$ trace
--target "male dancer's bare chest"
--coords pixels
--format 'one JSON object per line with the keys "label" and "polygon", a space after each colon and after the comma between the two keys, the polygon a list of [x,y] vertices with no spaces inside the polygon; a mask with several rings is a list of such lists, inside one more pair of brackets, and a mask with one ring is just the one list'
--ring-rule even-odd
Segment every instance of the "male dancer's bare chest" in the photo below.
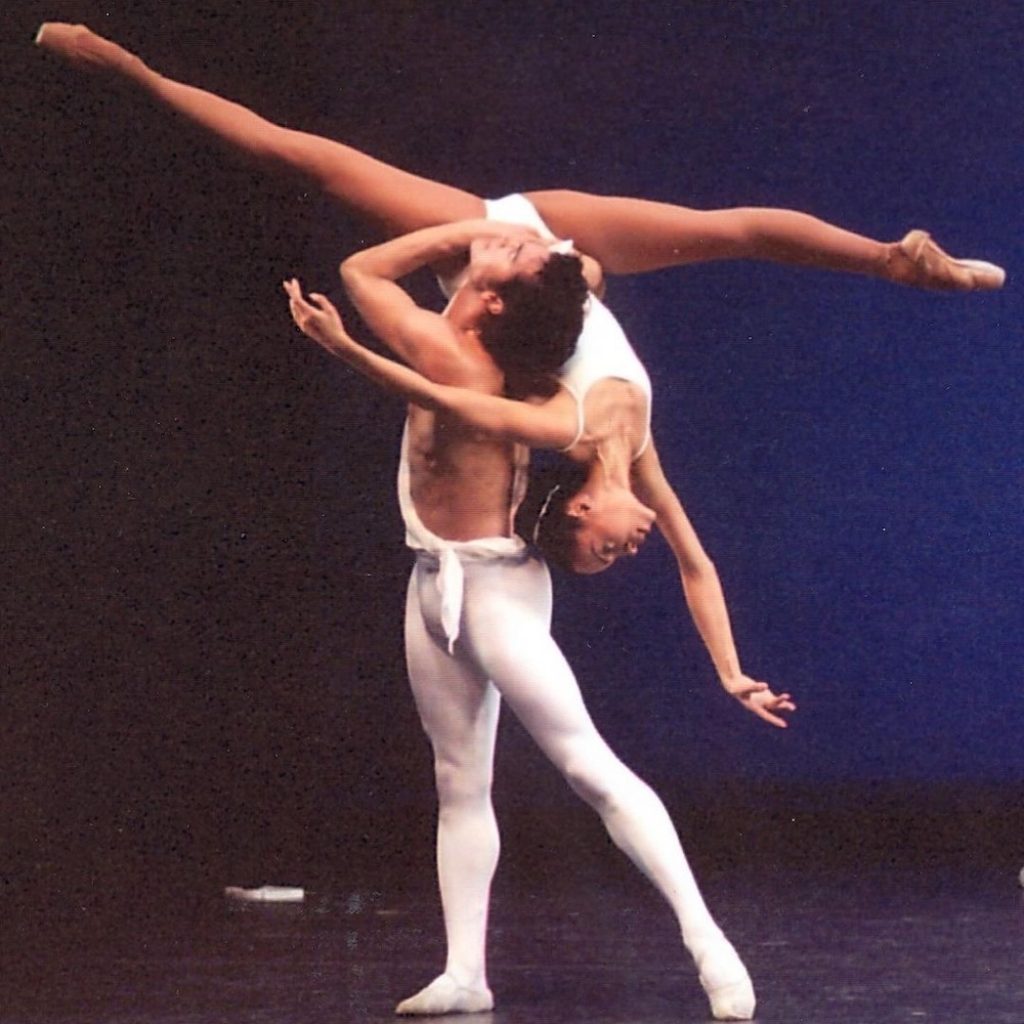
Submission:
{"label": "male dancer's bare chest", "polygon": [[509,529],[515,461],[524,457],[518,446],[482,435],[439,414],[411,407],[409,416],[408,449],[410,492],[417,512],[426,527],[445,539],[460,540],[509,535]]}

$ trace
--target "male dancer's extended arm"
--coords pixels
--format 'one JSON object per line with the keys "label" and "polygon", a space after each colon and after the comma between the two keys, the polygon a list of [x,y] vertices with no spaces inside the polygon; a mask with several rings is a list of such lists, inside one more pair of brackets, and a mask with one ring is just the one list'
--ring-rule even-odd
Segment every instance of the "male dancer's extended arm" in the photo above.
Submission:
{"label": "male dancer's extended arm", "polygon": [[709,652],[723,688],[759,717],[781,729],[788,723],[777,713],[796,710],[789,693],[775,695],[766,684],[751,679],[742,672],[732,633],[728,611],[717,570],[704,549],[677,496],[665,476],[652,440],[634,466],[637,496],[658,513],[656,522],[676,557],[686,601],[695,624]]}
{"label": "male dancer's extended arm", "polygon": [[446,411],[477,430],[535,448],[561,449],[572,442],[576,428],[575,409],[563,401],[535,405],[482,393],[466,387],[436,383],[417,371],[371,351],[351,337],[345,329],[337,310],[325,296],[313,292],[306,300],[298,282],[293,279],[283,283],[294,322],[305,334],[373,382],[415,404],[427,409]]}

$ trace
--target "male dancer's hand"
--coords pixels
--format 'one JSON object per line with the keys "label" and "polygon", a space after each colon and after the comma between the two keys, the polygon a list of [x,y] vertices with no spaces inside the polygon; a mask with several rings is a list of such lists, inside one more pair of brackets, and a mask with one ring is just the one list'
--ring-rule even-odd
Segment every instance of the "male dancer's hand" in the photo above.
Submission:
{"label": "male dancer's hand", "polygon": [[789,693],[775,694],[766,683],[756,681],[742,675],[736,680],[727,684],[723,684],[728,692],[739,700],[742,705],[765,721],[779,728],[787,728],[789,723],[777,713],[796,711],[796,706]]}
{"label": "male dancer's hand", "polygon": [[324,296],[317,293],[311,293],[308,301],[303,295],[298,280],[293,278],[283,283],[283,288],[289,298],[289,308],[294,321],[301,331],[328,351],[336,354],[340,349],[344,349],[349,338],[345,330],[338,309]]}

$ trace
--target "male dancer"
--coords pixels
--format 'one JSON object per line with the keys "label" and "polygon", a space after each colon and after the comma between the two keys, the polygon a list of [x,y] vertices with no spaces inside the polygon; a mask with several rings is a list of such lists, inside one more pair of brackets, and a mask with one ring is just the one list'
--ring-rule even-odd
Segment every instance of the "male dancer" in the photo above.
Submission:
{"label": "male dancer", "polygon": [[[406,608],[406,645],[411,684],[423,725],[433,746],[439,807],[437,860],[448,947],[445,973],[396,1008],[401,1015],[486,1011],[494,1006],[486,975],[485,946],[489,890],[500,845],[490,794],[499,703],[504,698],[542,749],[580,795],[599,812],[613,840],[655,884],[673,907],[717,1019],[750,1019],[754,1010],[754,992],[743,964],[710,915],[699,892],[668,814],[656,795],[615,757],[594,727],[570,669],[550,636],[551,582],[544,563],[512,532],[511,519],[520,496],[524,451],[479,435],[443,412],[411,407],[402,448],[399,494],[409,544],[418,552]],[[476,222],[422,230],[353,256],[342,265],[346,287],[368,324],[415,368],[441,383],[458,383],[491,395],[506,391],[505,375],[480,341],[472,317],[506,281],[530,276],[551,259],[542,243],[516,229]],[[419,310],[394,281],[407,271],[452,256],[452,245],[471,242],[469,265],[444,315]],[[331,348],[322,297],[306,302],[294,281],[286,285],[293,315],[305,333]],[[740,698],[757,697],[768,714],[793,709],[789,699],[744,676]],[[720,589],[712,588],[697,599],[715,607],[712,615],[693,614],[698,623],[727,615]],[[733,644],[719,636],[704,636],[710,647]]]}

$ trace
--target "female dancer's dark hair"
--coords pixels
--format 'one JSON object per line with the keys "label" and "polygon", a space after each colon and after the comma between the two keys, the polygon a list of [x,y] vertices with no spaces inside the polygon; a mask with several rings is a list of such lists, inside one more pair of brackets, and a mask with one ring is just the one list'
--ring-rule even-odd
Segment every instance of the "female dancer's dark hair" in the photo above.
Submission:
{"label": "female dancer's dark hair", "polygon": [[581,489],[587,477],[587,471],[584,465],[563,460],[540,466],[531,465],[527,493],[516,515],[516,532],[533,543],[548,563],[568,572],[573,573],[574,536],[579,526],[579,520],[566,514],[566,504]]}

